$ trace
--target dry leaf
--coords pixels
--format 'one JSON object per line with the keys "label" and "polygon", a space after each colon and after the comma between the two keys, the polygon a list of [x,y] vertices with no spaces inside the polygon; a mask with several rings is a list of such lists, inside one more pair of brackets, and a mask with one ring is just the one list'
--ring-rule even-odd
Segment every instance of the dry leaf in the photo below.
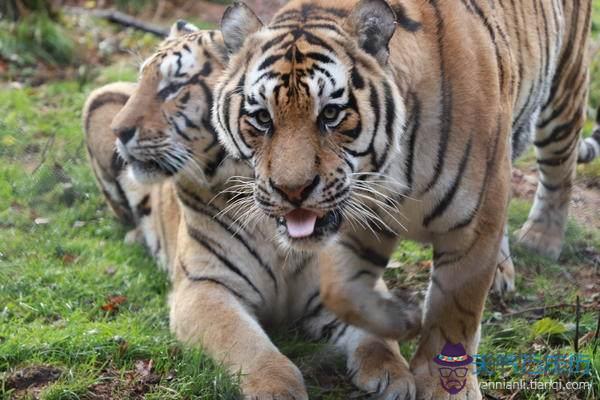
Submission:
{"label": "dry leaf", "polygon": [[64,264],[71,264],[75,262],[77,258],[78,257],[72,254],[67,253],[63,255],[62,260]]}
{"label": "dry leaf", "polygon": [[120,308],[118,307],[128,299],[124,296],[120,295],[116,295],[114,296],[110,296],[107,301],[107,303],[101,306],[101,309],[107,312],[115,312]]}

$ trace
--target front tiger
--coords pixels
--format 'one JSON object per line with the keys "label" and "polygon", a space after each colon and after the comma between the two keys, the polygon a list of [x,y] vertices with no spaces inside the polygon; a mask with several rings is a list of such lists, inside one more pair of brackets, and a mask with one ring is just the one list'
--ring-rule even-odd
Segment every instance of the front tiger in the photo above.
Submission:
{"label": "front tiger", "polygon": [[[244,183],[251,184],[251,170],[246,163],[223,157],[225,152],[218,142],[210,118],[213,84],[222,71],[225,49],[219,32],[197,32],[191,25],[181,22],[173,26],[171,37],[143,64],[137,84],[113,84],[93,92],[85,108],[84,126],[93,169],[108,201],[124,222],[132,221],[151,253],[168,269],[172,284],[170,299],[171,328],[178,339],[195,346],[202,346],[207,353],[219,360],[234,374],[241,372],[242,392],[247,399],[308,399],[300,371],[271,341],[262,326],[282,326],[293,324],[314,340],[326,340],[345,355],[352,380],[360,389],[380,395],[382,399],[415,398],[414,381],[396,343],[382,339],[344,323],[322,306],[319,291],[318,267],[312,256],[283,251],[270,241],[275,232],[272,221],[264,219],[247,226],[236,219],[237,212],[243,212],[226,201],[235,192],[242,205],[252,201],[251,197],[244,196]],[[114,152],[115,132],[118,136],[117,145],[120,157]],[[385,292],[385,285],[380,281],[380,290]]]}
{"label": "front tiger", "polygon": [[[325,303],[345,320],[383,336],[405,338],[414,333],[415,324],[403,303],[372,290],[400,236],[434,244],[434,263],[419,346],[411,364],[421,398],[447,398],[450,394],[439,385],[439,363],[433,359],[449,343],[448,349],[461,342],[469,355],[477,352],[480,321],[485,299],[499,261],[507,261],[508,240],[501,241],[509,195],[511,161],[521,153],[534,135],[541,182],[527,223],[519,233],[520,241],[538,252],[557,258],[561,249],[578,151],[583,162],[593,158],[593,143],[580,141],[579,133],[584,120],[587,73],[587,39],[590,26],[591,0],[567,1],[554,0],[493,2],[482,0],[443,1],[397,0],[390,5],[383,0],[292,0],[266,27],[242,4],[228,9],[221,24],[224,40],[232,55],[222,83],[217,88],[213,115],[221,140],[232,155],[252,161],[256,177],[255,206],[279,221],[280,240],[294,248],[321,251],[321,285]],[[470,373],[456,398],[481,398],[475,375]],[[512,282],[512,264],[502,264],[497,283],[501,288]]]}

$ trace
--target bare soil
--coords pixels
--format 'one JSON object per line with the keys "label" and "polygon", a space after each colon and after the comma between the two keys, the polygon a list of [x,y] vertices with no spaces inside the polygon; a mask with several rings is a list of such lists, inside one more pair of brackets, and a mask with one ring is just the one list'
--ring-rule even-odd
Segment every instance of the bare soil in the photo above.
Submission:
{"label": "bare soil", "polygon": [[[570,216],[580,224],[588,229],[600,230],[600,187],[592,182],[580,181],[576,181],[573,191],[569,212]],[[514,168],[512,177],[513,197],[530,201],[532,201],[534,196],[538,180],[536,167],[530,167],[526,169]]]}
{"label": "bare soil", "polygon": [[31,365],[8,374],[5,378],[5,386],[7,390],[15,389],[11,394],[10,399],[20,399],[29,398],[38,399],[41,391],[51,383],[59,379],[63,372],[61,369],[53,366],[37,365]]}

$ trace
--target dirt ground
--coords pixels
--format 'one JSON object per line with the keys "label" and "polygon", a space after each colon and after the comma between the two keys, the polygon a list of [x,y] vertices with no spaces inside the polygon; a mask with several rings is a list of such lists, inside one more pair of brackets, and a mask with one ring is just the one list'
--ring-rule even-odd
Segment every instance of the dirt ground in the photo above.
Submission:
{"label": "dirt ground", "polygon": [[[596,183],[578,180],[573,190],[571,204],[569,210],[570,216],[583,226],[589,229],[600,229],[600,186]],[[525,169],[514,168],[512,177],[513,197],[530,201],[532,201],[534,196],[538,180],[536,167],[532,166]]]}

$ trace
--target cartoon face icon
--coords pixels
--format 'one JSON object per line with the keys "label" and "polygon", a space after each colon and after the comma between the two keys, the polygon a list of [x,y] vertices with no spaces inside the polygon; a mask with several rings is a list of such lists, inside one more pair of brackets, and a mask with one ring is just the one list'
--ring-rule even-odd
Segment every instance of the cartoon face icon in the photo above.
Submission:
{"label": "cartoon face icon", "polygon": [[466,376],[468,372],[468,368],[462,367],[458,368],[439,368],[440,377],[441,385],[448,393],[453,395],[458,393],[463,390],[466,384]]}
{"label": "cartoon face icon", "polygon": [[458,344],[446,343],[440,353],[432,360],[439,365],[440,383],[445,391],[452,395],[460,393],[464,388],[466,384],[467,376],[469,370],[468,365],[473,362],[473,358],[467,354],[463,345],[459,343]]}

